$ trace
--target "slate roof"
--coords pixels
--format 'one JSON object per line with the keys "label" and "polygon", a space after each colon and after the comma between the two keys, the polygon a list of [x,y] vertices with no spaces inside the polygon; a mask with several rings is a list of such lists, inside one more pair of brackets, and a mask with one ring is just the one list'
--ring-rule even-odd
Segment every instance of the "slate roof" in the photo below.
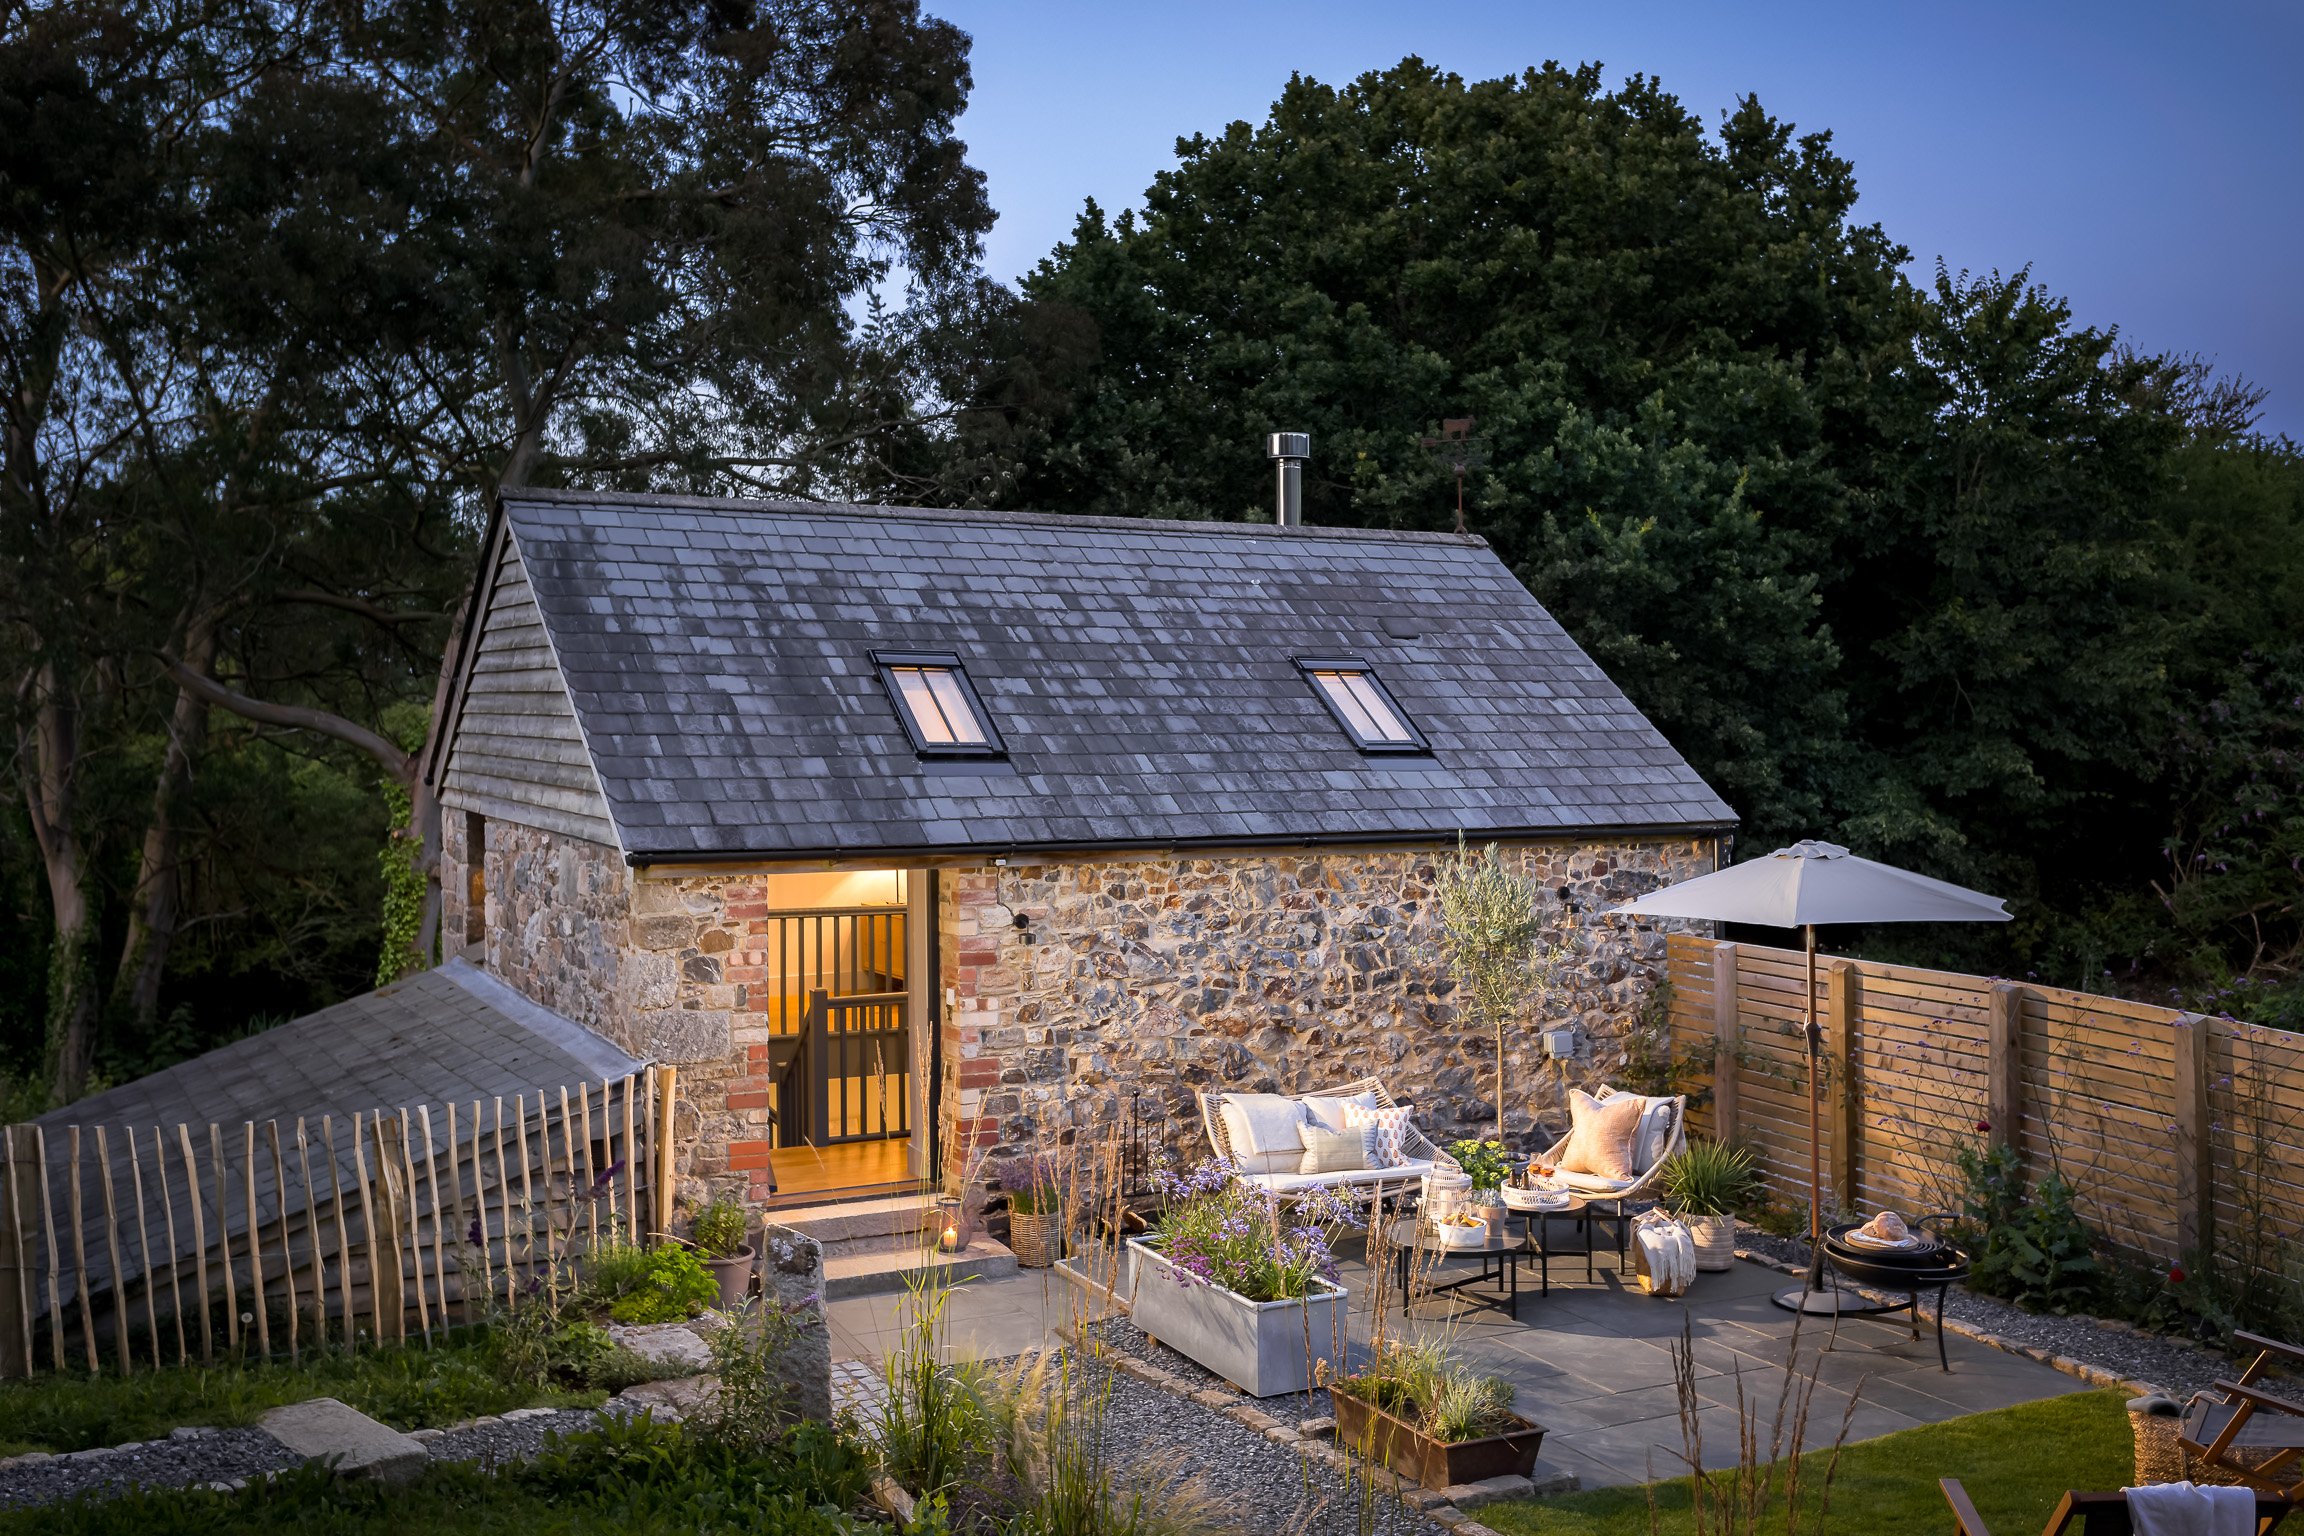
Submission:
{"label": "slate roof", "polygon": [[[1733,825],[1734,814],[1477,538],[1456,535],[521,491],[502,502],[626,853],[637,863],[713,857],[1224,845],[1607,831],[1705,832]],[[910,747],[869,658],[874,648],[956,651],[1010,749],[1007,765],[920,763]],[[1349,742],[1293,663],[1296,656],[1364,657],[1434,745],[1428,760],[1364,756]]]}
{"label": "slate roof", "polygon": [[[307,1122],[316,1186],[329,1183],[320,1117],[334,1116],[338,1180],[349,1190],[355,1177],[350,1134],[352,1113],[431,1106],[434,1150],[446,1154],[445,1104],[505,1099],[508,1119],[514,1098],[635,1074],[645,1065],[595,1033],[541,1006],[459,957],[438,966],[40,1116],[52,1189],[67,1186],[71,1127],[105,1126],[124,1209],[128,1171],[127,1131],[134,1130],[146,1182],[155,1179],[154,1127],[167,1129],[167,1183],[179,1214],[192,1197],[177,1156],[176,1126],[191,1125],[196,1154],[206,1168],[211,1155],[206,1126],[220,1125],[234,1181],[227,1204],[229,1231],[243,1233],[248,1223],[240,1178],[246,1122],[257,1124],[256,1202],[268,1219],[277,1206],[265,1121],[279,1121],[292,1185],[301,1174],[292,1138],[297,1117]],[[91,1287],[101,1291],[111,1280],[100,1204],[92,1204],[82,1222]],[[98,1187],[93,1130],[83,1129],[81,1155],[87,1188]],[[193,1239],[187,1217],[178,1236],[177,1253],[189,1257]],[[413,1120],[410,1145],[421,1166],[424,1142]],[[143,1268],[131,1248],[125,1264],[132,1276]],[[69,1265],[60,1282],[68,1296],[73,1288]]]}

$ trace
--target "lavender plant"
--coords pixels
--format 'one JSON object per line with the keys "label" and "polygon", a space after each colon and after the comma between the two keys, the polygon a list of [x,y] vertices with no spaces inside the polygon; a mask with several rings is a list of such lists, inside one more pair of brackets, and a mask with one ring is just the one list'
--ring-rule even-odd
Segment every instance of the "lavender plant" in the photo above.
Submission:
{"label": "lavender plant", "polygon": [[1154,1177],[1166,1210],[1156,1230],[1163,1250],[1181,1283],[1214,1285],[1256,1302],[1297,1299],[1310,1295],[1315,1280],[1334,1280],[1337,1269],[1330,1248],[1331,1234],[1341,1228],[1361,1225],[1355,1213],[1328,1190],[1299,1192],[1286,1207],[1276,1194],[1236,1178],[1231,1162],[1211,1158],[1186,1175],[1162,1168]]}

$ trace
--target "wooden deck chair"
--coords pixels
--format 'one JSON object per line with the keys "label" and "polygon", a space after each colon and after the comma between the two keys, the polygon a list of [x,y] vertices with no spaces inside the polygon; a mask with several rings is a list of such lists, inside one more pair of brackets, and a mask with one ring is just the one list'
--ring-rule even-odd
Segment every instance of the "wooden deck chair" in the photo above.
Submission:
{"label": "wooden deck chair", "polygon": [[[2066,1492],[2043,1531],[2042,1536],[2135,1536],[2124,1491],[2098,1492]],[[1957,1536],[1991,1536],[1959,1479],[1940,1479],[1940,1486],[1955,1515]],[[2278,1527],[2295,1506],[2287,1499],[2258,1492],[2255,1531],[2262,1536]]]}
{"label": "wooden deck chair", "polygon": [[2260,1383],[2272,1365],[2304,1365],[2304,1349],[2264,1336],[2238,1331],[2236,1340],[2259,1351],[2237,1380],[2218,1379],[2210,1390],[2195,1397],[2184,1413],[2179,1437],[2186,1457],[2232,1481],[2297,1502],[2304,1499],[2304,1402],[2266,1390]]}

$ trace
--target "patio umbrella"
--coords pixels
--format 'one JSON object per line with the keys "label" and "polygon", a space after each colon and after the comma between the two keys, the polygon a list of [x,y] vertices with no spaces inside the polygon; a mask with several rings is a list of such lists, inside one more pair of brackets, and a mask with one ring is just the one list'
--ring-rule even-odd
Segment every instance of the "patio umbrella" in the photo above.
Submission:
{"label": "patio umbrella", "polygon": [[1797,1310],[1830,1311],[1833,1304],[1818,1288],[1821,1269],[1821,1156],[1819,1072],[1823,1037],[1817,1020],[1816,927],[1820,924],[1945,921],[2009,921],[2011,916],[2001,899],[1852,854],[1843,846],[1805,840],[1768,855],[1669,886],[1611,909],[1611,914],[1698,919],[1806,930],[1806,1036],[1809,1058],[1810,1167],[1812,1260],[1807,1285],[1778,1295],[1779,1303]]}

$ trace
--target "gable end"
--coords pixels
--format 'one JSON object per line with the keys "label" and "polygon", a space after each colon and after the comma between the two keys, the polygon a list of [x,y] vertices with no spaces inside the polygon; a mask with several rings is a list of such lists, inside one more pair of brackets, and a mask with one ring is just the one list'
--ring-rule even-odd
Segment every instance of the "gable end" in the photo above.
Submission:
{"label": "gable end", "polygon": [[553,648],[536,605],[518,550],[507,531],[481,616],[479,638],[458,701],[458,716],[440,792],[443,806],[589,840],[614,848],[621,847]]}

